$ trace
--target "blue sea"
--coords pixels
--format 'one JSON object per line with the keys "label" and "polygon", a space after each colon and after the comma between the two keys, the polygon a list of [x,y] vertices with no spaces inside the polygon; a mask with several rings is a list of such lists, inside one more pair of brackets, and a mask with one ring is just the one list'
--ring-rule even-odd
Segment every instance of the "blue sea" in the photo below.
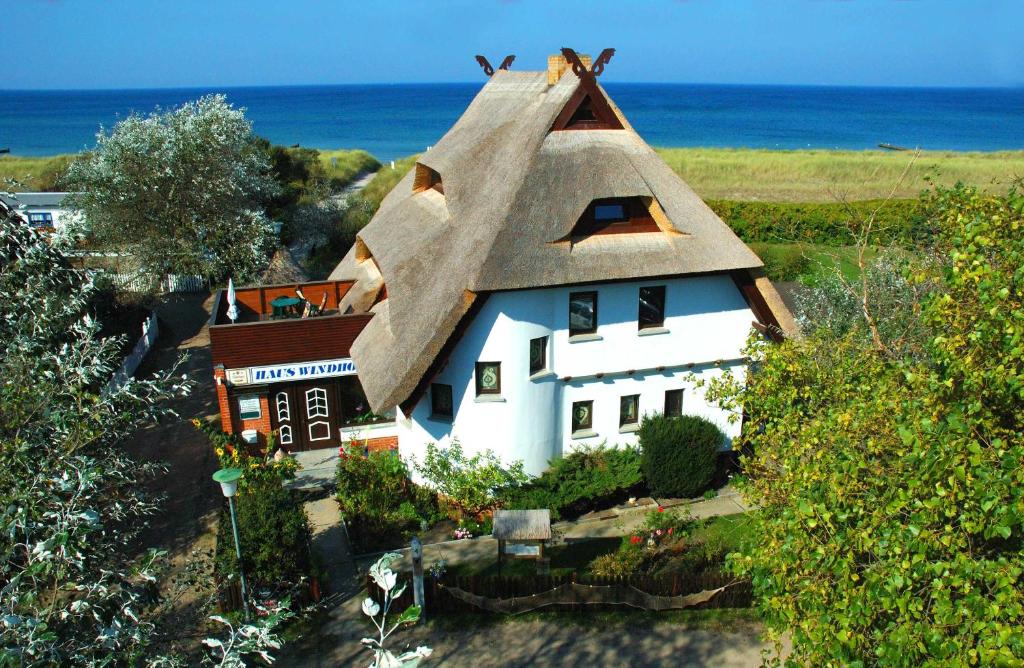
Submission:
{"label": "blue sea", "polygon": [[[882,143],[919,148],[987,151],[1024,148],[1024,88],[988,89],[950,89],[662,84],[603,83],[638,132],[653,146],[871,149]],[[363,148],[384,161],[418,152],[435,143],[460,115],[482,84],[353,85],[183,89],[70,91],[0,91],[0,146],[17,155],[44,155],[78,151],[92,146],[100,126],[108,129],[127,114],[171,107],[211,92],[224,92],[233,105],[245,107],[257,133],[278,144],[330,148]]]}

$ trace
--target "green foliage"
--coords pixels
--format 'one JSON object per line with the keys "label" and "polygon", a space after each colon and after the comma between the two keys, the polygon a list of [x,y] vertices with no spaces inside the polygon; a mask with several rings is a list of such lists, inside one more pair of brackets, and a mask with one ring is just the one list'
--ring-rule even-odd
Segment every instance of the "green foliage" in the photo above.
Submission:
{"label": "green foliage", "polygon": [[94,287],[89,276],[70,267],[64,253],[70,240],[61,235],[45,238],[16,219],[0,217],[0,378],[0,570],[2,617],[0,624],[0,666],[83,666],[136,664],[155,628],[150,584],[157,578],[164,553],[138,545],[149,516],[159,511],[158,503],[145,495],[148,483],[163,472],[159,465],[134,458],[123,445],[126,438],[170,413],[165,402],[186,395],[193,385],[172,369],[150,378],[139,378],[112,393],[102,391],[119,361],[120,340],[101,338],[99,325],[88,316],[93,306]]}
{"label": "green foliage", "polygon": [[934,184],[950,186],[960,182],[980,188],[1005,188],[1008,175],[1024,173],[1024,151],[977,152],[925,151],[911,164],[913,155],[909,152],[871,151],[734,149],[724,148],[657,148],[657,152],[673,170],[705,200],[738,200],[780,202],[835,202],[837,195],[849,200],[868,200],[887,197],[897,183],[896,198],[913,198]]}
{"label": "green foliage", "polygon": [[677,418],[656,414],[644,417],[640,425],[638,437],[642,455],[641,464],[644,476],[653,494],[661,496],[689,498],[702,494],[711,482],[715,472],[719,448],[724,444],[725,436],[717,426],[703,418],[685,415]]}
{"label": "green foliage", "polygon": [[[311,575],[310,528],[299,494],[284,487],[280,479],[264,479],[239,487],[235,500],[242,557],[249,587],[269,587],[276,591],[287,590]],[[237,576],[237,562],[229,513],[226,506],[220,516],[216,557],[216,572],[224,577]]]}
{"label": "green foliage", "polygon": [[552,461],[549,468],[537,478],[520,487],[509,489],[500,504],[504,507],[514,509],[549,508],[553,519],[578,516],[596,508],[625,499],[638,489],[642,483],[640,450],[632,447],[610,448],[600,446],[592,448],[583,448]]}
{"label": "green foliage", "polygon": [[442,505],[450,512],[453,518],[478,517],[495,506],[499,493],[521,485],[528,480],[520,460],[507,466],[490,450],[466,456],[459,441],[454,441],[450,446],[440,449],[434,442],[427,445],[424,462],[417,466],[418,471],[431,486],[438,491]]}
{"label": "green foliage", "polygon": [[765,273],[773,281],[794,281],[812,271],[812,264],[802,244],[767,244],[756,242],[750,244],[750,248],[763,260]]}
{"label": "green foliage", "polygon": [[330,150],[324,151],[310,148],[273,145],[261,138],[260,144],[267,155],[271,166],[271,174],[280,187],[280,193],[268,202],[268,214],[275,218],[289,218],[296,206],[315,204],[329,194],[341,191],[361,174],[379,169],[381,164],[368,152],[361,150]]}
{"label": "green foliage", "polygon": [[38,157],[30,157],[7,155],[0,155],[0,189],[15,191],[62,191],[65,187],[63,180],[69,164],[75,159],[74,155],[63,154],[54,156]]}
{"label": "green foliage", "polygon": [[383,167],[362,191],[348,197],[346,206],[343,211],[333,218],[328,229],[326,242],[311,251],[305,267],[313,278],[327,276],[353,245],[357,234],[371,220],[385,197],[413,167],[417,156],[412,156],[395,162],[396,168]]}
{"label": "green foliage", "polygon": [[351,150],[337,149],[339,150],[319,150],[319,158],[321,166],[328,180],[331,190],[338,191],[346,187],[362,174],[376,171],[381,169],[381,163],[372,155],[366,151],[357,149]]}
{"label": "green foliage", "polygon": [[779,202],[708,200],[707,204],[746,242],[778,243],[785,242],[821,243],[831,245],[848,245],[858,242],[855,230],[874,213],[875,215],[872,235],[868,241],[874,244],[902,243],[907,244],[926,239],[931,236],[928,213],[922,201],[918,199],[868,200],[845,202]]}
{"label": "green foliage", "polygon": [[417,530],[422,522],[432,523],[440,518],[435,493],[411,482],[407,465],[395,453],[387,451],[371,452],[364,456],[362,450],[353,445],[343,451],[339,461],[336,475],[337,491],[336,496],[351,537],[363,551],[394,546],[403,541],[410,531]]}
{"label": "green foliage", "polygon": [[790,633],[794,663],[809,665],[1018,665],[1024,660],[1024,422],[1024,200],[1017,191],[998,197],[959,187],[932,195],[943,263],[908,269],[907,282],[939,281],[938,287],[885,318],[920,322],[928,331],[921,356],[907,357],[892,352],[898,348],[864,319],[843,332],[824,327],[778,345],[753,344],[749,352],[758,362],[745,385],[727,381],[711,391],[729,407],[746,409],[746,494],[761,508],[747,553],[734,561],[739,573],[750,573],[767,622],[778,633]]}
{"label": "green foliage", "polygon": [[273,242],[269,222],[261,209],[267,199],[277,195],[277,185],[270,175],[268,159],[241,110],[233,109],[222,95],[212,95],[164,113],[156,112],[146,117],[133,114],[118,122],[110,133],[98,133],[96,149],[80,156],[68,167],[67,184],[81,193],[72,196],[72,204],[81,210],[92,243],[130,254],[144,267],[156,273],[188,273],[220,279],[230,273],[237,281],[253,277],[265,266]]}
{"label": "green foliage", "polygon": [[245,472],[239,483],[240,488],[265,482],[279,482],[294,479],[299,465],[291,456],[276,461],[272,456],[277,449],[273,433],[269,438],[266,450],[262,453],[249,450],[254,447],[246,444],[239,434],[229,434],[222,431],[218,422],[210,422],[193,417],[191,424],[208,438],[212,449],[217,457],[221,468],[240,468]]}

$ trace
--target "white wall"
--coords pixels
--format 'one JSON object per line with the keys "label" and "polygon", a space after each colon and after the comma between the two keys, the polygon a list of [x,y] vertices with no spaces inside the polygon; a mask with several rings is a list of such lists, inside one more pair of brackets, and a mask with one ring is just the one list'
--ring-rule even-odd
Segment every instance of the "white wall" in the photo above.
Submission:
{"label": "white wall", "polygon": [[50,213],[52,217],[52,225],[55,230],[59,230],[70,222],[72,222],[80,215],[77,211],[70,209],[42,207],[31,207],[33,208],[19,209],[16,212],[21,215],[26,224],[29,220],[29,213]]}
{"label": "white wall", "polygon": [[[640,394],[640,414],[662,411],[667,389],[684,389],[683,413],[703,415],[719,425],[730,438],[738,435],[739,423],[729,424],[727,414],[704,401],[702,389],[694,387],[693,376],[708,378],[731,368],[742,375],[744,367],[739,358],[754,317],[729,275],[710,276],[492,293],[434,381],[453,385],[454,421],[431,418],[429,390],[417,405],[410,419],[399,419],[399,445],[403,456],[420,459],[428,442],[446,443],[456,437],[468,452],[491,449],[507,461],[523,460],[529,474],[541,473],[551,458],[566,453],[581,444],[635,444],[635,433],[619,433],[619,400],[622,395]],[[568,330],[568,293],[594,289],[598,294],[598,340],[570,341]],[[638,288],[650,285],[666,285],[665,333],[643,336],[637,332]],[[474,368],[477,361],[501,361],[501,401],[480,401],[475,395]],[[570,435],[572,402],[594,400],[593,437],[575,440]],[[529,340],[549,335],[548,366],[552,374],[529,378]]]}

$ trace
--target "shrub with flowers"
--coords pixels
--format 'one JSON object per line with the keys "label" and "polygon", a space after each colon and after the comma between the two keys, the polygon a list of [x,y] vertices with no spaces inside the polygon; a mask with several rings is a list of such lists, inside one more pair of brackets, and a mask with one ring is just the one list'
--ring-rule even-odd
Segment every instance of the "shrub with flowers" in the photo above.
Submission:
{"label": "shrub with flowers", "polygon": [[243,488],[248,485],[267,480],[288,480],[294,478],[298,467],[297,462],[289,456],[276,461],[273,456],[277,448],[275,434],[271,433],[264,451],[255,451],[236,434],[229,434],[222,431],[217,424],[194,418],[191,422],[196,429],[207,436],[222,468],[240,468],[246,471],[239,484]]}
{"label": "shrub with flowers", "polygon": [[656,510],[650,511],[646,516],[644,524],[623,538],[618,551],[598,557],[591,564],[591,570],[595,575],[603,577],[617,577],[635,574],[646,570],[657,561],[658,553],[665,548],[680,550],[684,547],[692,521],[687,510],[680,512],[667,511],[660,505]]}

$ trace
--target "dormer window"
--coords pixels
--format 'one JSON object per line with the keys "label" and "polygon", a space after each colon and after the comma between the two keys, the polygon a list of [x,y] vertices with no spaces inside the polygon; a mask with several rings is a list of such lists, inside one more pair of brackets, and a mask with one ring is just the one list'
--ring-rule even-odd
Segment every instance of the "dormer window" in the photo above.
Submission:
{"label": "dormer window", "polygon": [[435,190],[444,195],[444,191],[441,176],[437,171],[420,163],[416,163],[413,187],[413,192],[417,193],[429,190]]}
{"label": "dormer window", "polygon": [[572,237],[578,237],[607,234],[659,232],[660,229],[640,197],[631,197],[627,198],[608,198],[593,200],[573,228]]}

